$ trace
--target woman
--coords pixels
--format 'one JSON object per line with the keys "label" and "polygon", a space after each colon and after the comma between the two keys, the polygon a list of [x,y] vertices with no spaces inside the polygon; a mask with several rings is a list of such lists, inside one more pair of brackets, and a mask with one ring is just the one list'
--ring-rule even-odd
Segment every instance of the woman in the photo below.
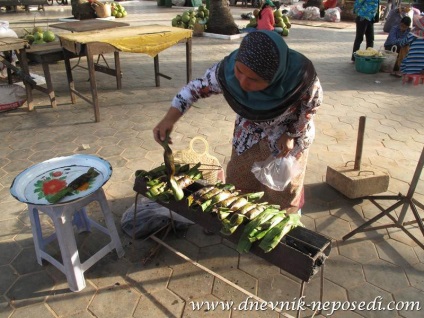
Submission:
{"label": "woman", "polygon": [[[227,181],[243,192],[265,191],[264,201],[277,204],[291,212],[297,212],[303,204],[303,186],[308,150],[314,138],[313,117],[322,100],[322,90],[312,62],[301,54],[288,48],[281,36],[271,31],[256,31],[250,33],[243,39],[240,48],[207,70],[204,77],[191,81],[174,97],[171,107],[165,116],[153,130],[155,140],[159,142],[164,140],[167,132],[171,132],[178,119],[200,98],[205,98],[215,94],[222,94],[232,109],[237,113],[233,137],[233,146],[231,159],[227,166]],[[294,155],[300,171],[283,191],[274,191],[261,184],[250,171],[254,162],[263,161],[271,155],[278,157]]]}
{"label": "woman", "polygon": [[355,20],[356,26],[356,34],[354,42],[352,56],[350,61],[355,61],[354,53],[359,50],[361,45],[363,41],[364,34],[366,39],[366,48],[370,47],[372,48],[374,44],[374,19],[378,10],[378,0],[356,0],[354,4],[354,11],[357,16]]}
{"label": "woman", "polygon": [[404,43],[406,38],[410,31],[411,19],[409,16],[404,16],[401,20],[398,26],[393,26],[384,44],[385,50],[392,51],[392,47],[395,46],[396,48],[396,52],[398,55],[392,71],[390,75],[401,77],[399,70],[400,63],[406,55],[409,49],[409,45],[407,44],[403,46],[399,45],[402,41]]}
{"label": "woman", "polygon": [[400,69],[402,74],[424,74],[424,16],[414,15],[413,21],[415,26],[412,31],[408,34],[407,38],[400,42],[401,46],[409,45],[409,50],[405,58],[401,61]]}
{"label": "woman", "polygon": [[278,33],[282,33],[283,29],[279,27],[274,27],[275,24],[274,11],[275,6],[271,0],[266,0],[263,4],[260,11],[258,12],[257,21],[257,25],[256,29],[259,30],[265,30],[274,31]]}

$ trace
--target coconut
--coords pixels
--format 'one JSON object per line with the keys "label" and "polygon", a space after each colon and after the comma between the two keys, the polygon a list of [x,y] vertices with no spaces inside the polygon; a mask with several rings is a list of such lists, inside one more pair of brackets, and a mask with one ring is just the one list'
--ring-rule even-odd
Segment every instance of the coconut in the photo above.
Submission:
{"label": "coconut", "polygon": [[51,31],[47,31],[43,32],[43,40],[46,42],[51,42],[55,40],[55,34]]}

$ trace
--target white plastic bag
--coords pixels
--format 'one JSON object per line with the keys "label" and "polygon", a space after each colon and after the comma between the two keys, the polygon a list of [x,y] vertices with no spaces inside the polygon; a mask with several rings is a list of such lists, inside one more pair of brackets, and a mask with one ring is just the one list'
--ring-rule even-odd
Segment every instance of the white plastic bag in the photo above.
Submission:
{"label": "white plastic bag", "polygon": [[330,22],[340,22],[341,18],[341,9],[337,7],[336,8],[332,8],[328,9],[325,11],[324,20]]}
{"label": "white plastic bag", "polygon": [[271,155],[264,161],[254,163],[251,170],[254,175],[261,183],[275,191],[283,191],[290,182],[292,178],[296,175],[298,169],[296,163],[296,159],[292,156],[277,158]]}
{"label": "white plastic bag", "polygon": [[318,7],[306,7],[303,13],[302,20],[309,20],[313,21],[321,19],[320,18],[320,11]]}

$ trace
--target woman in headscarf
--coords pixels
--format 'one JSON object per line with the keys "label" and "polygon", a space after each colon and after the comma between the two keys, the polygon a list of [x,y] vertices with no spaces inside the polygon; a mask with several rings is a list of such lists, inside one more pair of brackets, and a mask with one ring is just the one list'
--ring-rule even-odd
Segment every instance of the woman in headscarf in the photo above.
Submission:
{"label": "woman in headscarf", "polygon": [[[171,132],[178,119],[200,98],[205,98],[215,94],[223,94],[229,105],[237,114],[234,127],[232,155],[227,167],[227,182],[232,184],[245,193],[260,191],[265,191],[264,201],[278,205],[292,213],[297,212],[304,204],[303,184],[309,147],[314,139],[314,130],[313,117],[322,100],[323,92],[312,62],[301,54],[289,48],[281,36],[272,31],[255,31],[245,36],[239,48],[206,71],[204,77],[196,79],[187,84],[173,99],[171,107],[165,116],[153,130],[155,140],[159,142],[164,140],[167,133]],[[261,184],[255,177],[251,171],[253,163],[266,160],[271,154],[276,157],[286,157],[292,154],[296,159],[297,173],[283,191],[275,191]]]}
{"label": "woman in headscarf", "polygon": [[404,46],[409,44],[409,50],[405,58],[402,60],[400,68],[402,74],[424,74],[424,16],[414,15],[413,19],[414,23],[414,27],[412,30],[400,45]]}

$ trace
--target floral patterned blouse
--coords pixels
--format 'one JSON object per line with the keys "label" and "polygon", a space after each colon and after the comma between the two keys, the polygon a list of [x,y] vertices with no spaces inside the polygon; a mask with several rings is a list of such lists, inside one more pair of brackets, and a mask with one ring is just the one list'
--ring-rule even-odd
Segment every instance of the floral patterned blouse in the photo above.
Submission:
{"label": "floral patterned blouse", "polygon": [[[317,77],[315,81],[301,100],[291,106],[281,115],[271,120],[258,122],[251,121],[237,115],[235,123],[235,128],[233,138],[233,146],[239,155],[257,143],[261,140],[267,138],[271,152],[275,157],[280,151],[276,144],[281,135],[285,133],[291,137],[295,138],[295,145],[290,154],[296,156],[311,145],[315,135],[315,131],[312,117],[322,102],[323,94],[319,79]],[[207,70],[203,77],[193,80],[184,87],[181,90],[172,100],[171,106],[177,109],[184,114],[190,107],[194,103],[200,98],[205,98],[215,94],[221,94],[222,90],[217,79],[217,73],[219,62]]]}

